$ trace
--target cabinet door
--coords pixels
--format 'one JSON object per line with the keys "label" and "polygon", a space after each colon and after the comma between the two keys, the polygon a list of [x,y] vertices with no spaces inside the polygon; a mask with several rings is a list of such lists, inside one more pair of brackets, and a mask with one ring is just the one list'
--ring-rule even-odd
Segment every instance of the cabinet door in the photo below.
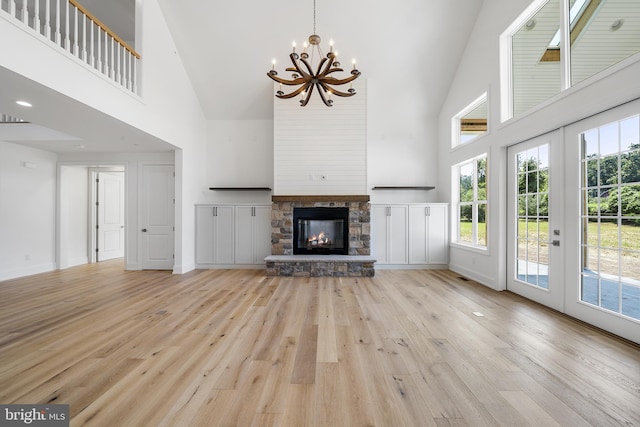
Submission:
{"label": "cabinet door", "polygon": [[234,206],[216,206],[214,210],[214,247],[215,263],[220,264],[234,264]]}
{"label": "cabinet door", "polygon": [[263,264],[266,256],[270,255],[271,251],[271,206],[236,206],[235,215],[235,264]]}
{"label": "cabinet door", "polygon": [[214,221],[214,207],[210,206],[196,206],[196,247],[195,260],[196,264],[210,264],[214,263],[214,248],[213,237],[214,231],[213,227]]}
{"label": "cabinet door", "polygon": [[388,264],[388,224],[387,219],[389,211],[389,207],[385,205],[371,205],[371,255],[377,260],[377,264]]}
{"label": "cabinet door", "polygon": [[448,264],[448,207],[445,205],[431,205],[429,208],[430,214],[428,218],[428,228],[427,232],[428,246],[428,262],[431,264]]}
{"label": "cabinet door", "polygon": [[253,264],[254,259],[253,254],[253,207],[249,206],[236,206],[235,211],[235,263],[240,264]]}
{"label": "cabinet door", "polygon": [[254,247],[255,256],[254,263],[259,264],[264,264],[264,258],[271,255],[271,205],[267,206],[256,206],[254,210],[254,227],[255,231],[254,236]]}
{"label": "cabinet door", "polygon": [[428,248],[427,225],[429,218],[429,207],[423,204],[409,205],[409,264],[426,264],[430,261],[428,259],[429,253]]}
{"label": "cabinet door", "polygon": [[408,241],[407,237],[408,233],[408,205],[392,205],[390,208],[390,214],[388,217],[389,224],[388,245],[389,250],[388,255],[389,264],[407,264],[408,260]]}

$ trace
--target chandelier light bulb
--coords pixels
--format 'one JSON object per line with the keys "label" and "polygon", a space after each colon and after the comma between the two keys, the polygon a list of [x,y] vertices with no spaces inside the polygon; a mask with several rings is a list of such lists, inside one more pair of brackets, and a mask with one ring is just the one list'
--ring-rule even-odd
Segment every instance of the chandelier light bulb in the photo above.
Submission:
{"label": "chandelier light bulb", "polygon": [[333,46],[334,44],[333,39],[330,39],[329,46],[330,44],[330,52],[333,52]]}

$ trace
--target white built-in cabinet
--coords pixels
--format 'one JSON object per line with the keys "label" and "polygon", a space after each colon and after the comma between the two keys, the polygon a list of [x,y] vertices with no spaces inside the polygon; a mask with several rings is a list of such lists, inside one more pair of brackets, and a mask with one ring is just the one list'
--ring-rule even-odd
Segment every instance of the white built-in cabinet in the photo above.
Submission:
{"label": "white built-in cabinet", "polygon": [[413,204],[409,206],[409,264],[448,264],[448,209],[446,204]]}
{"label": "white built-in cabinet", "polygon": [[408,248],[407,244],[408,226],[408,205],[371,205],[371,220],[372,254],[377,261],[377,264],[407,264],[408,260]]}
{"label": "white built-in cabinet", "polygon": [[376,265],[395,265],[399,266],[432,265],[446,265],[448,261],[448,204],[428,203],[430,204],[375,204],[371,206],[371,218],[372,254],[377,260]]}
{"label": "white built-in cabinet", "polygon": [[235,206],[235,264],[264,264],[264,257],[271,255],[271,205],[266,206]]}
{"label": "white built-in cabinet", "polygon": [[271,205],[196,205],[196,246],[195,255],[197,268],[213,268],[222,266],[243,265],[264,265],[264,258],[270,254],[271,228]]}

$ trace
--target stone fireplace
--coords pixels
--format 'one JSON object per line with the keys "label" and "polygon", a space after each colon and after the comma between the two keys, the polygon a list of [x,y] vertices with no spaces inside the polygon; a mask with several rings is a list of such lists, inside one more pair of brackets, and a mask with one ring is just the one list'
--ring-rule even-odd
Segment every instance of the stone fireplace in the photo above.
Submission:
{"label": "stone fireplace", "polygon": [[[267,276],[374,276],[374,260],[370,255],[370,211],[369,196],[316,196],[306,195],[304,196],[272,196],[272,255],[265,259],[267,266]],[[331,243],[327,240],[321,240],[319,233],[324,232],[324,239],[330,239]],[[321,228],[326,225],[328,231]],[[339,251],[336,246],[342,247]]]}

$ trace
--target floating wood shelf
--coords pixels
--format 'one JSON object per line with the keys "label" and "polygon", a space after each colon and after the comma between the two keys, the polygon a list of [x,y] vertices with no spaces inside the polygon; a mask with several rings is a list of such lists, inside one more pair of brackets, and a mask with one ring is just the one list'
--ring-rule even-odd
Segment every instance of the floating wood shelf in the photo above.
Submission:
{"label": "floating wood shelf", "polygon": [[216,191],[271,191],[272,189],[268,187],[209,187],[209,190]]}
{"label": "floating wood shelf", "polygon": [[435,186],[377,186],[372,188],[372,190],[431,190],[435,189]]}

